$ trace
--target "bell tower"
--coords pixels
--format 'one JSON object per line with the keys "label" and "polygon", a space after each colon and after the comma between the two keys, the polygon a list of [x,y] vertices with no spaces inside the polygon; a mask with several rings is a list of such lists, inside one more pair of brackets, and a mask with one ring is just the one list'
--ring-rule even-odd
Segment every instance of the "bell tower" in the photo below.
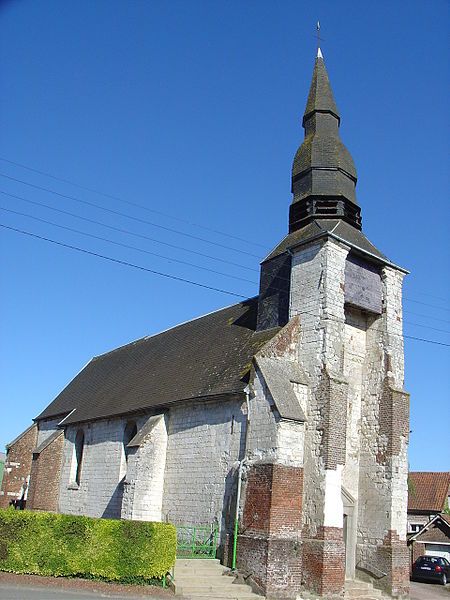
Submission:
{"label": "bell tower", "polygon": [[[291,436],[290,449],[298,445],[295,462],[274,445],[266,466],[259,462],[250,473],[245,516],[249,523],[257,522],[252,506],[267,496],[275,528],[265,533],[267,548],[296,547],[292,579],[282,590],[289,597],[288,587],[311,591],[326,599],[342,596],[346,579],[356,579],[363,572],[372,576],[376,585],[395,597],[402,598],[408,595],[408,555],[406,543],[407,476],[408,470],[409,396],[404,390],[404,356],[402,322],[402,282],[407,271],[393,263],[362,233],[361,208],[356,199],[357,172],[352,157],[340,138],[340,117],[320,48],[317,54],[303,120],[304,138],[294,157],[292,172],[292,202],[289,213],[289,233],[262,262],[258,311],[258,330],[282,327],[270,350],[263,348],[255,370],[253,402],[262,407],[276,392],[284,397],[292,384],[300,395],[304,419],[290,426],[299,432]],[[268,569],[258,576],[264,590],[281,591],[281,584],[273,579]],[[276,503],[280,498],[291,503],[290,526],[277,527],[286,517]],[[270,492],[252,492],[253,481],[260,482],[263,468]],[[282,488],[278,489],[275,474],[283,466],[292,470],[282,476]],[[258,540],[247,535],[244,543],[255,548]],[[281,432],[287,421],[280,413],[277,428]],[[280,391],[285,377],[285,394]],[[301,376],[291,375],[296,368]]]}

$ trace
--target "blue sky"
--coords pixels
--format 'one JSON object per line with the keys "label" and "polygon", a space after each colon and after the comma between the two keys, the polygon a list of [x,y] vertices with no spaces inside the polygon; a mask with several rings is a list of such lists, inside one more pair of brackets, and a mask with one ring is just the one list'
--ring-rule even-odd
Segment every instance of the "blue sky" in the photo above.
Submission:
{"label": "blue sky", "polygon": [[[0,223],[183,278],[249,296],[257,293],[258,263],[287,232],[291,162],[303,135],[301,120],[314,64],[316,20],[320,18],[323,52],[341,116],[341,134],[356,163],[359,179],[357,189],[365,233],[391,260],[411,270],[405,284],[405,335],[450,344],[448,201],[448,51],[446,45],[449,4],[444,1],[377,2],[215,1],[5,1],[0,3],[1,36],[0,167],[0,207],[20,214],[0,210]],[[232,296],[156,276],[3,229],[1,233],[1,396],[0,447],[19,434],[94,355],[234,302]],[[411,428],[410,465],[413,470],[449,470],[449,347],[406,339],[406,388],[411,394]],[[140,248],[142,252],[55,227],[36,218]],[[6,159],[115,197],[103,196],[14,165]],[[24,200],[41,203],[82,217],[90,222]]]}

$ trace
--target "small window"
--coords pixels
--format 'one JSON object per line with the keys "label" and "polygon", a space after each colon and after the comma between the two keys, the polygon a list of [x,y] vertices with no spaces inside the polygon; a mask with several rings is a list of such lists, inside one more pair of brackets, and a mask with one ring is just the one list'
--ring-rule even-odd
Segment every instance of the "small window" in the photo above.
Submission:
{"label": "small window", "polygon": [[80,485],[82,465],[83,454],[84,444],[84,434],[82,430],[78,430],[76,435],[74,452],[75,464],[75,481],[77,485]]}
{"label": "small window", "polygon": [[137,427],[136,422],[132,421],[128,421],[124,430],[123,441],[123,446],[124,454],[126,462],[128,462],[128,457],[130,449],[128,446],[129,442],[136,436],[137,432]]}

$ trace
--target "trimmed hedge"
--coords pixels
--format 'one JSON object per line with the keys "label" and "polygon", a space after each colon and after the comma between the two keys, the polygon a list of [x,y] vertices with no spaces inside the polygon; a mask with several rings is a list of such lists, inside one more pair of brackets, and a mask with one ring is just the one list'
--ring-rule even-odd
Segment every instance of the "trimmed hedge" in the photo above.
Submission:
{"label": "trimmed hedge", "polygon": [[8,509],[0,511],[0,571],[56,576],[84,577],[131,583],[147,583],[164,577],[175,563],[176,549],[176,530],[173,525],[165,523],[111,520],[49,513]]}

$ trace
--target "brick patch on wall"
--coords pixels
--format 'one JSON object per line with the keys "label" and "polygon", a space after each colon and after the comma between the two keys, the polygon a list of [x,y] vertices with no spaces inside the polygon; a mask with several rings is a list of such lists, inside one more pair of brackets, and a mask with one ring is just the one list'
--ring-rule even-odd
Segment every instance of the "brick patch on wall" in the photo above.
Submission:
{"label": "brick patch on wall", "polygon": [[31,466],[30,488],[28,498],[27,507],[34,510],[39,510],[55,512],[58,511],[59,491],[62,459],[63,455],[64,438],[63,431],[62,433],[55,439],[38,455],[34,454]]}
{"label": "brick patch on wall", "polygon": [[267,595],[290,598],[294,597],[301,587],[301,566],[302,556],[300,539],[302,515],[303,468],[272,464],[257,464],[250,468],[247,479],[243,515],[238,542],[238,568],[250,576],[253,582]]}
{"label": "brick patch on wall", "polygon": [[382,587],[390,594],[394,597],[407,597],[409,594],[409,578],[410,556],[406,541],[400,540],[397,532],[389,531],[385,537],[382,545],[378,547],[376,555],[377,567],[388,574],[386,577],[379,580]]}
{"label": "brick patch on wall", "polygon": [[8,447],[1,490],[0,501],[0,508],[4,508],[8,507],[11,501],[17,499],[21,492],[22,487],[30,474],[31,469],[32,453],[36,445],[37,437],[37,425],[32,425],[14,442]]}
{"label": "brick patch on wall", "polygon": [[333,527],[320,527],[317,532],[316,536],[312,538],[303,539],[303,572],[302,576],[304,585],[308,589],[316,592],[321,595],[340,595],[343,591],[345,580],[345,549],[342,529]]}

